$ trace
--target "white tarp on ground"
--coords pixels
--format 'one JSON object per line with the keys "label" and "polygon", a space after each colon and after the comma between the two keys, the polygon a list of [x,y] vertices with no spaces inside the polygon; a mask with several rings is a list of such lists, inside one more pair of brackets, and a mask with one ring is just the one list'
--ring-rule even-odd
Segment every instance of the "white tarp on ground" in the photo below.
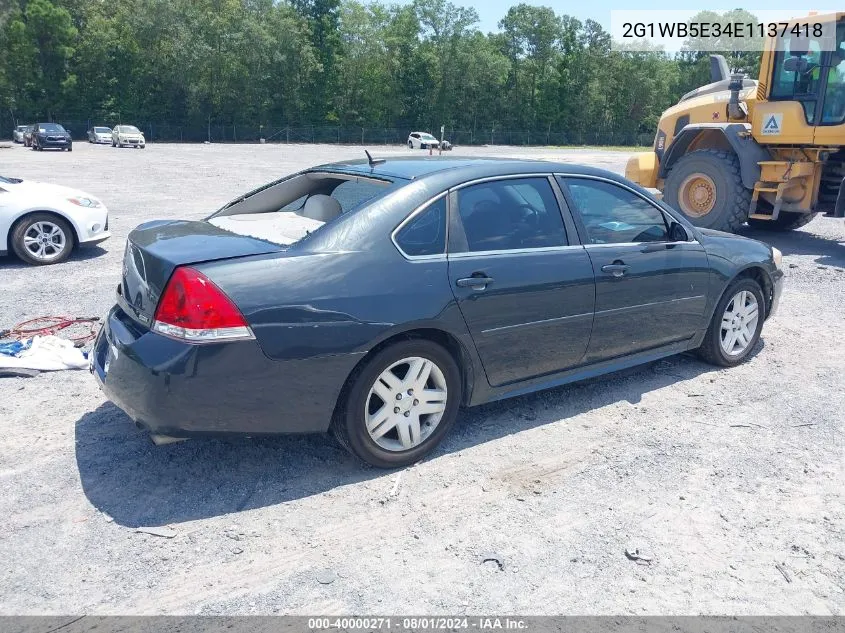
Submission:
{"label": "white tarp on ground", "polygon": [[37,336],[33,338],[28,348],[20,352],[15,356],[0,355],[0,368],[32,369],[42,371],[53,371],[69,369],[82,369],[87,367],[88,362],[80,349],[75,347],[72,342],[52,335],[46,336]]}

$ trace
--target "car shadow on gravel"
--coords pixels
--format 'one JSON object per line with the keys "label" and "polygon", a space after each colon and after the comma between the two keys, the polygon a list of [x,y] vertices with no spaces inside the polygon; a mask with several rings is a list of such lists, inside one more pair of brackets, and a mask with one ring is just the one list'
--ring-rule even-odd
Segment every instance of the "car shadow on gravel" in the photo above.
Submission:
{"label": "car shadow on gravel", "polygon": [[[157,447],[115,406],[108,401],[78,420],[75,427],[77,464],[84,493],[95,507],[112,517],[118,524],[130,527],[164,525],[281,504],[344,486],[391,475],[390,471],[370,468],[351,456],[326,436],[279,436],[250,438],[200,439]],[[457,424],[430,459],[550,423],[570,419],[584,412],[621,401],[637,404],[644,394],[718,369],[687,354],[587,381],[461,411]],[[753,353],[759,353],[763,346],[760,342]]]}
{"label": "car shadow on gravel", "polygon": [[77,420],[75,429],[76,460],[84,493],[95,507],[112,517],[116,523],[129,527],[156,526],[215,516],[279,504],[383,475],[383,471],[367,468],[325,435],[205,438],[155,447],[147,433],[138,429],[126,415],[109,401]]}
{"label": "car shadow on gravel", "polygon": [[753,229],[746,227],[742,235],[761,241],[779,249],[785,255],[802,255],[817,256],[814,260],[817,264],[845,269],[845,243],[841,243],[834,239],[826,238],[805,230],[777,232],[760,229]]}
{"label": "car shadow on gravel", "polygon": [[[67,260],[58,264],[51,264],[60,268],[64,264],[80,261],[80,262],[95,259],[107,254],[109,252],[100,246],[92,246],[73,250]],[[8,257],[0,257],[0,270],[30,269],[34,266],[21,260],[16,256],[10,253]]]}

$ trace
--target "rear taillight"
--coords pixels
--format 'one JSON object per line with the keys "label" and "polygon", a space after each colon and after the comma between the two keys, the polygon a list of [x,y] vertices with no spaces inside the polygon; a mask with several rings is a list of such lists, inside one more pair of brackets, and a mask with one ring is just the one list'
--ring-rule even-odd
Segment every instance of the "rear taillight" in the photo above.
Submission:
{"label": "rear taillight", "polygon": [[166,336],[190,342],[199,343],[252,339],[254,336],[245,319],[233,302],[210,280],[200,272],[189,267],[177,267],[168,282],[157,306],[152,329],[156,332]]}

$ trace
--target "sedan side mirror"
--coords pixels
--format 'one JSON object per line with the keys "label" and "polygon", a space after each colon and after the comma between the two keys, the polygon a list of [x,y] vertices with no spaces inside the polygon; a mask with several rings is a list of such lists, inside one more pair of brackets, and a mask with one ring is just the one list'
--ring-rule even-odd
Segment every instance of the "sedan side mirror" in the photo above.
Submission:
{"label": "sedan side mirror", "polygon": [[677,222],[673,222],[671,225],[669,235],[670,241],[675,242],[685,242],[689,241],[689,236],[685,228],[681,224]]}

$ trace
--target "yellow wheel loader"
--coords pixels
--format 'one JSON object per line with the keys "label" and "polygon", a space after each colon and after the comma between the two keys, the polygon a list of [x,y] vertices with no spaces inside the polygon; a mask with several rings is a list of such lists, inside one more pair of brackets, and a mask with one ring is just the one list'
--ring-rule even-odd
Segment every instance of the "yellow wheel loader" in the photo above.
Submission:
{"label": "yellow wheel loader", "polygon": [[836,24],[834,37],[827,28],[823,36],[815,37],[813,27],[793,29],[796,35],[768,39],[764,46],[759,81],[730,74],[724,56],[711,56],[711,83],[692,91],[661,116],[652,152],[636,154],[627,163],[626,176],[644,187],[660,189],[665,201],[683,213],[696,226],[735,232],[743,223],[779,230],[795,229],[809,222],[818,212],[842,218],[845,212],[845,14],[797,19],[794,24],[806,25],[829,19]]}

